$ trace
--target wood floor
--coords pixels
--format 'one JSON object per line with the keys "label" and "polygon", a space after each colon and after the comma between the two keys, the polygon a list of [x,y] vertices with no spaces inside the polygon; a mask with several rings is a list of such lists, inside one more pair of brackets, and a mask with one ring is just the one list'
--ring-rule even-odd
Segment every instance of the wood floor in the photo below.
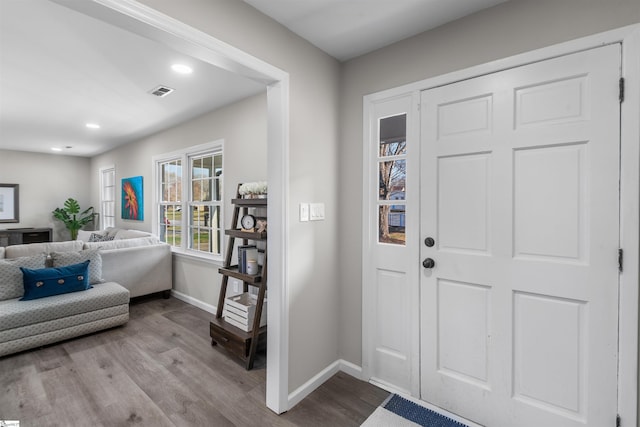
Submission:
{"label": "wood floor", "polygon": [[210,346],[208,322],[211,314],[176,299],[153,298],[133,302],[130,309],[130,320],[127,325],[35,350],[0,358],[0,420],[21,420],[20,427],[63,426],[259,426],[359,426],[389,394],[385,391],[341,373],[337,374],[290,411],[279,416],[265,407],[265,355],[259,356],[252,371],[248,371],[221,350]]}

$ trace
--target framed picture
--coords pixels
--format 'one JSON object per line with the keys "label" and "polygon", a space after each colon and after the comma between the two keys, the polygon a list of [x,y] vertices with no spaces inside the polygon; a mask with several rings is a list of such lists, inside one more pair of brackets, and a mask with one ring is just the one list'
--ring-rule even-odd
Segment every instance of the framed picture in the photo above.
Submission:
{"label": "framed picture", "polygon": [[122,180],[122,191],[121,218],[127,220],[131,220],[144,221],[143,181],[143,176],[136,176],[138,177],[124,178]]}
{"label": "framed picture", "polygon": [[0,184],[0,223],[15,223],[19,222],[19,184]]}

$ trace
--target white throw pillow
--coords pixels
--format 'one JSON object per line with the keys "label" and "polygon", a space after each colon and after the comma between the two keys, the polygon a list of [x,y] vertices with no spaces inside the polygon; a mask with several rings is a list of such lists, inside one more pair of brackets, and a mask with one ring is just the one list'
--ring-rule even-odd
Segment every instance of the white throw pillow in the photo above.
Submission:
{"label": "white throw pillow", "polygon": [[95,233],[95,234],[106,235],[106,231],[90,231],[80,230],[78,231],[77,240],[79,241],[88,242],[90,239],[91,235]]}
{"label": "white throw pillow", "polygon": [[88,267],[89,271],[89,283],[93,285],[94,284],[103,282],[102,275],[102,259],[99,250],[96,249],[92,250],[87,250],[67,252],[53,252],[50,254],[53,262],[53,267],[62,267],[83,262],[89,260],[90,262]]}
{"label": "white throw pillow", "polygon": [[120,229],[115,227],[109,227],[102,231],[107,234],[105,235],[112,236],[116,237],[115,236]]}
{"label": "white throw pillow", "polygon": [[89,238],[88,242],[97,242],[110,241],[114,239],[114,236],[105,235],[97,233],[91,233],[91,235]]}
{"label": "white throw pillow", "polygon": [[45,261],[46,257],[43,253],[39,255],[0,260],[0,300],[5,300],[24,296],[23,274],[19,267],[34,269],[40,269],[45,268]]}

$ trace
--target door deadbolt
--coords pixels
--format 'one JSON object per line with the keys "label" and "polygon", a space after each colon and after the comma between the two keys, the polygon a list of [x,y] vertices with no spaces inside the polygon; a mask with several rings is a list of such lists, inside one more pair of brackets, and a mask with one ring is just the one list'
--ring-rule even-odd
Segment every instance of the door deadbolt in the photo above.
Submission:
{"label": "door deadbolt", "polygon": [[428,237],[426,238],[425,238],[424,242],[427,247],[433,247],[435,244],[435,240],[433,238],[429,237]]}

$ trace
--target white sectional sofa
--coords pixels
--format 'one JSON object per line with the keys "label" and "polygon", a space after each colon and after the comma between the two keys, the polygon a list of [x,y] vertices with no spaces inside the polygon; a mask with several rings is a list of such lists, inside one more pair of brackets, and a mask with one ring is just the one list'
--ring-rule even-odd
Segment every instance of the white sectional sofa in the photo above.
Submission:
{"label": "white sectional sofa", "polygon": [[[114,240],[91,242],[91,234],[80,233],[79,237],[88,239],[68,242],[41,243],[0,247],[0,356],[21,351],[123,324],[129,320],[129,298],[163,291],[167,297],[172,287],[172,260],[170,246],[149,234],[131,230],[113,230],[98,234]],[[47,267],[58,267],[78,263],[90,259],[89,270],[91,289],[23,301],[22,272],[19,267],[35,270]]]}
{"label": "white sectional sofa", "polygon": [[[102,232],[95,232],[79,231],[78,240],[83,242],[83,249],[100,249],[102,256],[103,280],[116,282],[128,289],[132,298],[159,292],[163,292],[167,298],[173,285],[172,276],[172,263],[171,246],[162,242],[155,236],[142,231],[113,228]],[[89,242],[92,234],[100,234],[114,239],[106,241]]]}

